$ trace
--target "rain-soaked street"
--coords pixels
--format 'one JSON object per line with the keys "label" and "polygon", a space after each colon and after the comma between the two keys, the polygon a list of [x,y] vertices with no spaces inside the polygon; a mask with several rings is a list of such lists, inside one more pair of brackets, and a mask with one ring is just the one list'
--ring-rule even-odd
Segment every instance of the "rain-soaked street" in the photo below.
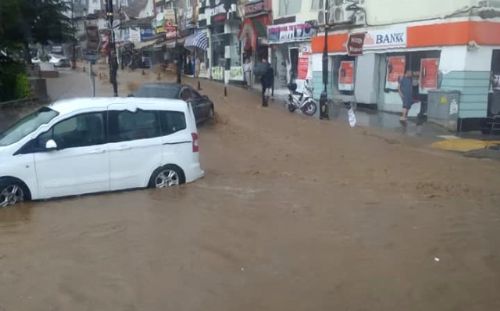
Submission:
{"label": "rain-soaked street", "polygon": [[[0,210],[0,310],[218,310],[500,310],[500,166],[498,161],[465,158],[458,154],[432,150],[425,139],[402,135],[398,132],[361,127],[352,129],[343,122],[320,121],[289,113],[276,101],[267,109],[259,106],[259,94],[230,86],[228,98],[224,98],[222,84],[202,81],[203,92],[216,103],[217,121],[200,127],[200,156],[206,176],[197,182],[168,190],[138,190],[27,203],[19,207]],[[48,80],[52,98],[90,95],[88,77],[81,73],[63,72],[61,78]],[[121,93],[125,95],[130,81],[157,78],[152,74],[143,76],[138,72],[119,76]],[[111,90],[110,84],[104,83],[98,86],[98,95],[108,95]]]}

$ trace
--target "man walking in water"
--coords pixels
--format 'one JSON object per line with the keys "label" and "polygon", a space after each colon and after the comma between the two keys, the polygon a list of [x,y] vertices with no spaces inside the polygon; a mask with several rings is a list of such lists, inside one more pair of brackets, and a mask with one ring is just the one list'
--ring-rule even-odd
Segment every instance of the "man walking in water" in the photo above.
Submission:
{"label": "man walking in water", "polygon": [[403,105],[402,114],[400,120],[402,122],[406,122],[408,117],[408,112],[410,109],[413,102],[412,91],[413,89],[412,72],[411,70],[407,70],[404,76],[400,79],[399,88],[399,93],[402,99]]}
{"label": "man walking in water", "polygon": [[274,72],[271,66],[265,58],[262,61],[263,70],[263,74],[261,78],[262,90],[262,106],[267,107],[268,105],[269,94],[268,94],[271,89],[273,83],[274,77]]}

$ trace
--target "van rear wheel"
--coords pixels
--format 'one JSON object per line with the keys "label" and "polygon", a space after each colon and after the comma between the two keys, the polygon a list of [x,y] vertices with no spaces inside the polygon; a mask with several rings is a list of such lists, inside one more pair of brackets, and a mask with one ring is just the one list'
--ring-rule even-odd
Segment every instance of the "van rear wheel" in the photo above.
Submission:
{"label": "van rear wheel", "polygon": [[174,165],[167,165],[157,169],[152,175],[149,184],[150,187],[159,189],[171,187],[180,185],[185,183],[185,179],[183,171],[178,166]]}

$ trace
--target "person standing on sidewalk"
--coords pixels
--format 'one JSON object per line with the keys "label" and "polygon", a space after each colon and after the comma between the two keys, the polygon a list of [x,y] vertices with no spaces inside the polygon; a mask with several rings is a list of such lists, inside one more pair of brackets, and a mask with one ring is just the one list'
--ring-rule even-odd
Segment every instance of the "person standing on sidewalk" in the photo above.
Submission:
{"label": "person standing on sidewalk", "polygon": [[400,120],[402,122],[406,122],[408,117],[408,113],[412,105],[413,101],[413,87],[412,72],[411,70],[407,70],[404,76],[400,79],[399,88],[399,93],[402,99],[403,105],[402,114]]}
{"label": "person standing on sidewalk", "polygon": [[250,58],[246,58],[243,66],[244,74],[245,81],[247,85],[247,88],[251,88],[252,86],[252,80],[251,82],[252,74],[252,70],[253,66]]}
{"label": "person standing on sidewalk", "polygon": [[265,68],[265,70],[263,70],[263,74],[261,78],[262,90],[262,106],[267,107],[268,105],[269,93],[272,87],[274,78],[274,72],[271,66],[265,58],[262,61],[263,65]]}

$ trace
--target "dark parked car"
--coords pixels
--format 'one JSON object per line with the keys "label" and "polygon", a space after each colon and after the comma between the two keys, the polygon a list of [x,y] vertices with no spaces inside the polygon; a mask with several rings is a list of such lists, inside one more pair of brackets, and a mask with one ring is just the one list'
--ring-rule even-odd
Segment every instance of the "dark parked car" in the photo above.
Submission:
{"label": "dark parked car", "polygon": [[213,119],[214,117],[214,104],[207,96],[201,95],[189,85],[178,84],[174,83],[147,83],[143,85],[129,96],[138,97],[144,97],[148,98],[150,97],[159,98],[180,99],[190,103],[192,105],[196,120],[197,123]]}

